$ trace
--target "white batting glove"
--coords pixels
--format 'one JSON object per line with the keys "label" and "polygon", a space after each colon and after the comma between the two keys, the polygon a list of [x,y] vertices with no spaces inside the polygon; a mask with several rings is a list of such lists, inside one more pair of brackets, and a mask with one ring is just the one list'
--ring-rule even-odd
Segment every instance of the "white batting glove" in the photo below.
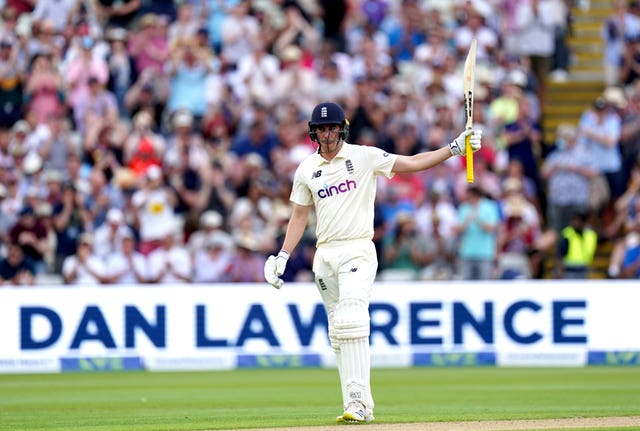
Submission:
{"label": "white batting glove", "polygon": [[457,156],[463,156],[466,154],[465,145],[465,138],[470,135],[470,143],[472,151],[474,152],[478,151],[481,147],[481,142],[482,130],[465,130],[453,141],[449,144],[449,148],[452,155]]}
{"label": "white batting glove", "polygon": [[282,276],[285,270],[287,262],[289,258],[289,253],[282,249],[277,256],[270,255],[265,263],[264,270],[264,274],[265,280],[275,288],[280,289],[284,283],[280,276]]}

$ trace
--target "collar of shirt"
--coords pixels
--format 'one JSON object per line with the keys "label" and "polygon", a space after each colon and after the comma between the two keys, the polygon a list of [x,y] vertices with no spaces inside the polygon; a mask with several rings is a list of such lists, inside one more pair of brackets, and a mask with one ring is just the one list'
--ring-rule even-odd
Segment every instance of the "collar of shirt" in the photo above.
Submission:
{"label": "collar of shirt", "polygon": [[316,152],[315,155],[318,161],[318,165],[327,164],[331,163],[333,160],[340,159],[346,159],[347,157],[348,147],[350,144],[346,143],[348,142],[343,141],[341,148],[333,159],[329,160],[324,159],[321,155]]}

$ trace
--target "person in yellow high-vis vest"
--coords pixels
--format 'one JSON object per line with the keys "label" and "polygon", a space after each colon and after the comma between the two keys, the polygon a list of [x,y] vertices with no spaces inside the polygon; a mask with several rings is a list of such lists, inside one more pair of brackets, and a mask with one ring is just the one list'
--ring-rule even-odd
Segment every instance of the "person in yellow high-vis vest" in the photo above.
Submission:
{"label": "person in yellow high-vis vest", "polygon": [[569,225],[562,230],[558,245],[558,256],[559,260],[557,268],[559,278],[582,279],[588,277],[589,266],[593,261],[598,241],[597,233],[593,229],[588,226],[588,214],[584,213],[574,214]]}

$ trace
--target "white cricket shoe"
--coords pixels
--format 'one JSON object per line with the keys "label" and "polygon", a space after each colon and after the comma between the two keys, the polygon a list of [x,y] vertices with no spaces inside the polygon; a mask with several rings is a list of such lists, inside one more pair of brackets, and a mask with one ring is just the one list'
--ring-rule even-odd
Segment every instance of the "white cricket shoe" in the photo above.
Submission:
{"label": "white cricket shoe", "polygon": [[335,419],[339,422],[360,423],[364,423],[373,421],[374,419],[373,411],[369,410],[360,403],[361,402],[353,401],[349,403],[349,404],[343,414]]}

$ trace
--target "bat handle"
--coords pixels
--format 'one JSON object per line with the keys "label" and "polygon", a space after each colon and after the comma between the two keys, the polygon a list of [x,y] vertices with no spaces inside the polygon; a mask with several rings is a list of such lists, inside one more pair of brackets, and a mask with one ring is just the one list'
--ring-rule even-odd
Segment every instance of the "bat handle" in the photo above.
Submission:
{"label": "bat handle", "polygon": [[474,181],[473,153],[470,142],[471,137],[470,135],[465,137],[466,164],[466,168],[467,180],[468,183],[473,183]]}

